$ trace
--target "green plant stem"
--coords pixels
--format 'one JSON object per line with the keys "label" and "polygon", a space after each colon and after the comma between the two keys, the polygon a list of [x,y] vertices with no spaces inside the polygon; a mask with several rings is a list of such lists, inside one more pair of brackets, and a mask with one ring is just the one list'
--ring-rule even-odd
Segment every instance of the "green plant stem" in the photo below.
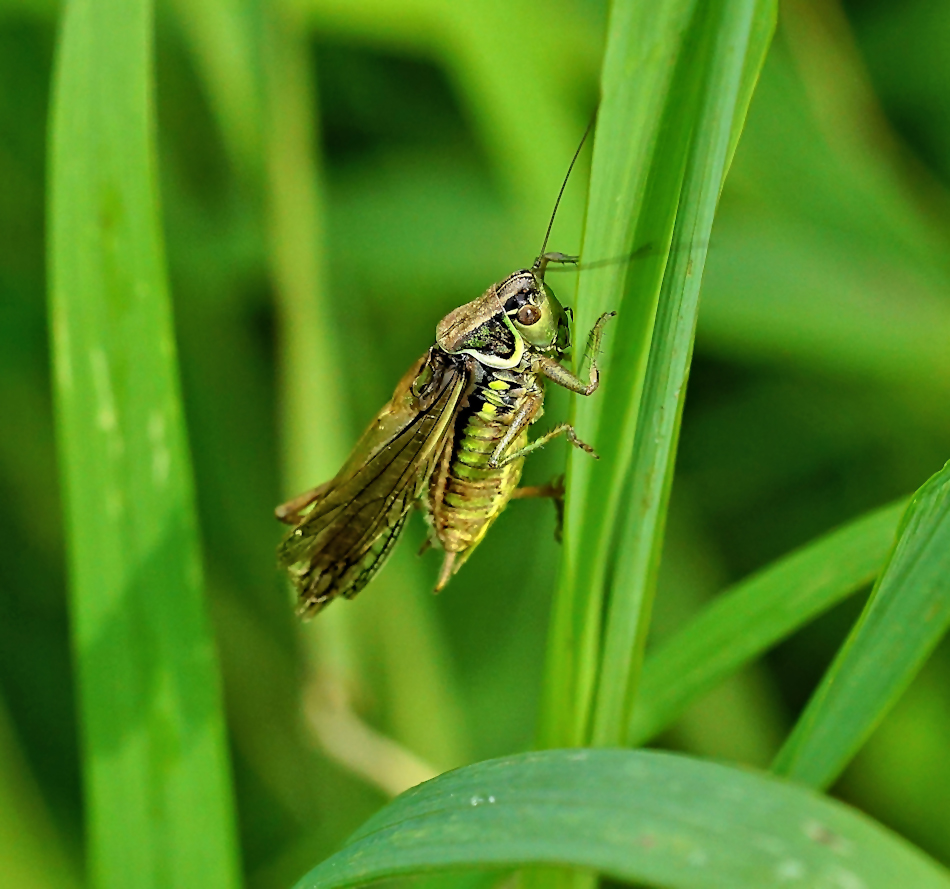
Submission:
{"label": "green plant stem", "polygon": [[[634,695],[665,512],[683,392],[691,351],[701,269],[718,195],[774,25],[775,4],[669,2],[649,8],[619,2],[613,7],[602,82],[603,96],[596,134],[584,255],[588,258],[629,255],[635,248],[649,248],[636,262],[596,268],[580,276],[577,329],[583,331],[606,308],[620,309],[602,365],[602,385],[593,398],[576,400],[575,421],[582,438],[592,441],[603,459],[596,463],[572,453],[569,459],[565,539],[560,582],[553,609],[540,733],[542,746],[620,743]],[[608,606],[606,656],[602,650],[606,589],[615,585]],[[679,227],[673,261],[667,271],[666,260],[675,221]],[[662,287],[661,331],[653,331]],[[642,536],[633,533],[645,519],[648,527]],[[681,195],[689,157],[687,193]],[[623,567],[614,562],[626,547]],[[617,520],[627,523],[618,538]]]}
{"label": "green plant stem", "polygon": [[[553,605],[539,735],[541,746],[574,746],[584,744],[597,672],[606,557],[636,422],[665,250],[675,208],[675,197],[658,207],[649,201],[649,185],[659,177],[653,166],[676,61],[693,7],[688,0],[673,0],[652,6],[623,1],[612,5],[601,85],[602,95],[594,141],[590,191],[583,255],[591,260],[628,255],[636,244],[649,243],[658,250],[630,270],[622,263],[592,269],[579,277],[575,334],[579,342],[602,311],[621,309],[607,333],[600,388],[593,398],[575,399],[574,421],[582,438],[594,442],[602,459],[595,463],[586,455],[569,454],[563,554],[559,584]],[[639,298],[622,305],[629,270],[639,284]],[[600,420],[608,404],[614,433],[604,438]]]}
{"label": "green plant stem", "polygon": [[317,99],[305,36],[279,3],[268,19],[264,35],[266,118],[265,138],[270,252],[279,316],[280,384],[284,474],[287,493],[296,494],[332,476],[346,457],[346,398],[339,370],[345,357],[334,334],[324,233],[325,199],[317,151]]}
{"label": "green plant stem", "polygon": [[[749,55],[761,63],[765,47],[752,44],[755,19],[764,17],[774,23],[774,3],[747,1],[712,4],[693,23],[706,35],[696,54],[684,59],[694,86],[701,93],[692,134],[680,134],[690,144],[669,261],[660,296],[628,479],[623,486],[622,517],[609,579],[608,608],[591,737],[594,746],[614,746],[624,742],[634,705],[656,582],[685,393],[698,315],[700,285],[716,207],[728,167],[733,132],[740,128],[748,107],[739,103],[750,94],[742,84]],[[685,86],[681,93],[688,99],[693,90]],[[764,45],[771,39],[770,29],[764,33]]]}

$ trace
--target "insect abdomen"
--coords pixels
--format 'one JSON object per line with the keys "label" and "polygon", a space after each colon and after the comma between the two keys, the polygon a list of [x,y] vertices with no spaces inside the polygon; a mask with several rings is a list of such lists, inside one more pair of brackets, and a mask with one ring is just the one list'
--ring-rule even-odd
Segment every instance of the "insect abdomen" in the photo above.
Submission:
{"label": "insect abdomen", "polygon": [[[519,458],[499,468],[489,467],[490,457],[507,430],[513,412],[493,390],[483,390],[478,395],[484,399],[481,409],[467,416],[463,427],[457,431],[448,472],[439,479],[434,474],[431,494],[433,498],[432,513],[436,534],[443,549],[449,552],[463,552],[477,545],[495,519],[505,507],[520,479],[523,459]],[[511,452],[524,447],[527,441],[526,430],[510,445]]]}

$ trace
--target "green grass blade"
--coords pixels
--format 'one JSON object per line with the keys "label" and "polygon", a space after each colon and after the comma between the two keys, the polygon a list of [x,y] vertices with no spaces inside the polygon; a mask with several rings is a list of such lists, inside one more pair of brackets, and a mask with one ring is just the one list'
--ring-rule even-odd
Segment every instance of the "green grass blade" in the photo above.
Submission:
{"label": "green grass blade", "polygon": [[345,458],[346,396],[339,369],[345,356],[335,337],[328,284],[329,277],[325,243],[325,200],[323,174],[315,151],[318,143],[317,96],[304,35],[278,4],[268,17],[263,42],[266,108],[265,145],[269,247],[279,320],[281,421],[283,429],[283,463],[288,495],[295,495],[333,476]]}
{"label": "green grass blade", "polygon": [[190,464],[183,421],[157,205],[152,96],[152,9],[147,0],[72,0],[66,4],[54,88],[50,166],[51,300],[57,417],[69,544],[73,644],[77,663],[86,791],[88,854],[92,886],[236,886],[239,881],[229,769],[214,650],[205,613]]}
{"label": "green grass blade", "polygon": [[674,722],[692,704],[746,664],[838,602],[872,582],[886,561],[905,502],[901,502],[870,513],[786,556],[722,593],[704,612],[645,659],[639,696],[626,743],[634,745],[644,743]]}
{"label": "green grass blade", "polygon": [[[553,607],[539,737],[543,746],[582,745],[585,739],[597,668],[603,579],[610,532],[617,509],[617,491],[627,467],[620,441],[633,435],[663,267],[662,248],[669,243],[682,172],[682,154],[667,155],[657,150],[668,104],[675,101],[673,72],[682,53],[693,6],[688,0],[673,0],[652,6],[620,1],[612,6],[601,83],[602,94],[594,140],[588,212],[582,256],[589,261],[628,255],[637,243],[657,247],[656,253],[628,269],[624,262],[591,269],[579,277],[575,338],[579,343],[601,313],[621,306],[629,272],[640,298],[630,301],[608,330],[599,391],[591,398],[575,398],[574,421],[581,436],[594,444],[602,458],[598,463],[569,454],[564,539],[559,586]],[[601,442],[595,433],[607,405],[620,432]]]}
{"label": "green grass blade", "polygon": [[624,740],[634,704],[652,604],[672,480],[674,460],[698,314],[700,285],[715,212],[737,132],[741,129],[759,69],[747,61],[762,62],[774,27],[777,10],[773,0],[749,0],[712,5],[697,15],[694,26],[701,31],[696,55],[683,59],[684,96],[698,95],[698,107],[691,137],[687,131],[678,136],[690,144],[668,266],[663,281],[634,441],[633,463],[620,495],[623,515],[609,589],[604,644],[591,737],[595,745],[614,746]]}
{"label": "green grass blade", "polygon": [[458,866],[500,867],[527,863],[576,865],[595,869],[613,877],[677,889],[730,886],[734,889],[766,889],[791,885],[806,887],[855,886],[876,889],[910,886],[920,889],[948,889],[950,874],[903,840],[852,809],[803,788],[753,773],[667,753],[612,750],[548,751],[485,762],[448,773],[407,792],[368,821],[338,853],[318,866],[297,884],[297,889],[334,889],[397,875]]}
{"label": "green grass blade", "polygon": [[[612,11],[602,79],[602,98],[595,141],[588,215],[583,254],[588,261],[627,254],[646,246],[651,254],[631,264],[618,263],[590,270],[579,279],[577,332],[585,332],[603,310],[620,309],[604,358],[601,389],[591,399],[577,399],[574,418],[582,437],[593,442],[602,458],[598,463],[571,454],[568,470],[568,497],[560,583],[553,614],[540,736],[546,746],[585,743],[598,673],[601,617],[615,524],[629,470],[656,311],[673,225],[678,211],[687,152],[697,119],[704,69],[696,62],[720,30],[717,18],[701,16],[695,3],[672,1],[648,7],[617,2]],[[758,50],[739,57],[741,94],[726,119],[725,162],[731,155],[737,134],[736,119],[741,120],[771,28],[755,28]],[[616,737],[623,733],[622,720],[611,719]],[[721,172],[713,188],[713,204],[721,184]]]}
{"label": "green grass blade", "polygon": [[851,758],[909,685],[950,625],[950,463],[918,490],[903,517],[896,546],[860,618],[773,764],[774,771],[815,787],[827,787],[838,777]]}

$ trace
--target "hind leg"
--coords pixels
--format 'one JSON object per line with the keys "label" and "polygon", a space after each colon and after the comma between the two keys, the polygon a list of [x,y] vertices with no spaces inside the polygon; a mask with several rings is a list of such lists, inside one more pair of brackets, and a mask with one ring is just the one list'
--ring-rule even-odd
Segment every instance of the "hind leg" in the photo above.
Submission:
{"label": "hind leg", "polygon": [[275,510],[275,517],[286,524],[295,525],[302,519],[301,511],[307,508],[327,490],[332,483],[332,480],[306,492],[279,506]]}
{"label": "hind leg", "polygon": [[564,476],[560,475],[548,483],[542,485],[524,486],[516,489],[511,495],[511,499],[546,498],[551,498],[556,510],[556,521],[555,538],[559,543],[562,539],[564,512],[564,496],[565,492],[564,481]]}

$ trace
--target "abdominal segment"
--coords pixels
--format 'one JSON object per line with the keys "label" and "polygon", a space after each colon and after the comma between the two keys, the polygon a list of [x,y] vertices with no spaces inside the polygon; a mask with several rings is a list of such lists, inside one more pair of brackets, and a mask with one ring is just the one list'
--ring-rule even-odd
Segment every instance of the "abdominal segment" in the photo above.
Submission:
{"label": "abdominal segment", "polygon": [[[491,455],[506,432],[517,408],[517,401],[506,392],[508,385],[496,380],[490,385],[478,385],[469,400],[471,406],[460,413],[453,435],[430,479],[427,511],[435,544],[446,552],[446,559],[435,590],[441,589],[484,536],[488,529],[507,504],[520,479],[524,459],[519,458],[499,468],[489,467]],[[506,449],[508,453],[521,449],[527,442],[527,429]]]}

